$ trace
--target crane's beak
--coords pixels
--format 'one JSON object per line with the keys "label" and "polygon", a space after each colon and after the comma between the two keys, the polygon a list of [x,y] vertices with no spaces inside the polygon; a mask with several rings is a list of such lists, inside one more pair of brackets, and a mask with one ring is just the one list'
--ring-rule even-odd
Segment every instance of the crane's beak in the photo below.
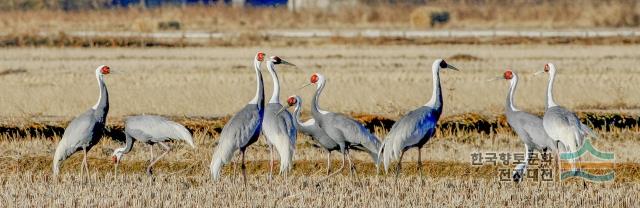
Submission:
{"label": "crane's beak", "polygon": [[535,71],[534,76],[537,76],[546,72],[543,70],[541,71],[536,72]]}
{"label": "crane's beak", "polygon": [[284,110],[288,107],[284,106],[275,114],[278,115],[284,111]]}
{"label": "crane's beak", "polygon": [[302,86],[295,90],[298,91],[302,89],[307,87],[308,86],[314,84],[312,83],[308,83]]}
{"label": "crane's beak", "polygon": [[447,68],[457,71],[461,71],[452,65],[447,64]]}
{"label": "crane's beak", "polygon": [[488,82],[504,79],[504,77],[502,76],[498,76],[487,80],[487,82]]}
{"label": "crane's beak", "polygon": [[291,66],[298,67],[296,65],[288,62],[284,60],[281,60],[281,62],[282,64]]}
{"label": "crane's beak", "polygon": [[114,155],[113,157],[112,155],[112,160],[114,164],[114,175],[117,175],[117,172],[119,163],[118,158]]}

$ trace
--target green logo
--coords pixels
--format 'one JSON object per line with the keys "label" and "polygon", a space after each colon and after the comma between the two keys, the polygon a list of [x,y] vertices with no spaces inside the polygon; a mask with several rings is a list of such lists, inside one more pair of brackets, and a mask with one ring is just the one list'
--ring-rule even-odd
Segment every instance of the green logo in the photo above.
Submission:
{"label": "green logo", "polygon": [[[599,151],[592,146],[591,140],[587,138],[581,148],[575,152],[564,152],[560,154],[560,173],[561,171],[560,179],[563,180],[573,177],[577,177],[594,182],[600,182],[613,181],[615,178],[615,155],[612,153]],[[593,156],[593,160],[588,160],[586,156],[587,151],[589,155]],[[591,171],[597,172],[595,173],[589,171]]]}

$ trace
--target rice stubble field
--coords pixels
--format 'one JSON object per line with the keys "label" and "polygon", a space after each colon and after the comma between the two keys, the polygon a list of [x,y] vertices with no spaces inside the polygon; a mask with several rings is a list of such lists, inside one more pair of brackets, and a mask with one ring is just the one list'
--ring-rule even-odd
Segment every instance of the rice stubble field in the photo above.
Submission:
{"label": "rice stubble field", "polygon": [[[116,73],[105,77],[110,94],[111,109],[108,122],[120,121],[124,116],[144,113],[183,117],[224,117],[240,109],[254,95],[255,83],[250,61],[255,51],[264,50],[268,56],[277,55],[299,66],[278,68],[282,85],[281,100],[294,93],[304,97],[307,110],[312,89],[295,90],[306,83],[313,72],[323,73],[329,80],[320,103],[325,109],[337,112],[372,114],[397,119],[406,112],[425,103],[431,95],[431,63],[438,58],[444,58],[462,71],[443,71],[441,75],[444,98],[444,118],[467,113],[495,116],[502,113],[508,85],[505,81],[488,81],[508,68],[520,72],[521,80],[516,97],[516,104],[527,111],[540,113],[543,109],[547,76],[532,76],[548,62],[554,62],[559,70],[556,87],[557,102],[574,110],[584,112],[610,112],[637,115],[639,86],[634,85],[640,77],[635,63],[640,55],[637,45],[605,45],[523,45],[497,46],[434,45],[430,46],[378,46],[356,47],[330,46],[314,48],[279,47],[269,48],[163,48],[141,49],[109,48],[84,49],[78,48],[10,48],[0,51],[0,88],[3,123],[43,120],[67,121],[93,105],[99,95],[93,71],[99,64],[108,64]],[[247,187],[242,186],[241,176],[233,176],[233,165],[228,165],[220,182],[211,181],[208,167],[218,134],[194,131],[197,148],[193,149],[181,143],[172,143],[173,150],[155,167],[156,176],[148,177],[143,173],[149,158],[148,145],[137,143],[131,153],[125,155],[118,175],[114,175],[110,155],[121,143],[105,138],[89,153],[91,179],[84,181],[78,177],[81,153],[64,162],[61,177],[51,177],[51,158],[60,136],[44,137],[38,134],[22,136],[4,134],[0,138],[0,186],[4,191],[0,196],[1,203],[8,206],[208,206],[476,206],[480,204],[490,206],[639,206],[636,194],[640,188],[640,167],[638,163],[639,129],[632,128],[597,130],[599,137],[594,143],[598,149],[616,153],[616,182],[587,184],[586,190],[581,181],[573,179],[565,182],[499,182],[497,170],[500,166],[470,166],[470,154],[476,152],[521,152],[523,147],[519,138],[509,131],[487,134],[476,132],[441,132],[422,149],[425,178],[422,186],[416,170],[417,150],[410,150],[405,156],[404,172],[397,181],[392,174],[377,175],[369,157],[361,152],[354,155],[359,173],[357,181],[346,172],[316,187],[314,183],[325,174],[325,155],[304,136],[299,139],[292,176],[285,180],[278,175],[271,183],[266,178],[268,150],[263,138],[248,150],[249,183]],[[271,79],[264,73],[266,95],[270,97]],[[333,153],[333,169],[339,166],[338,154]],[[380,129],[376,133],[381,139],[387,133]]]}

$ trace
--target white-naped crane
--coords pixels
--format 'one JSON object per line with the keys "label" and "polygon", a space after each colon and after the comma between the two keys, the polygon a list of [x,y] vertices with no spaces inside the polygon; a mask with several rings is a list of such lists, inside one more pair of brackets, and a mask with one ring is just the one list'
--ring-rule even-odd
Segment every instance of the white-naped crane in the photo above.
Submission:
{"label": "white-naped crane", "polygon": [[254,65],[256,80],[256,94],[252,100],[242,109],[237,113],[227,122],[223,128],[219,138],[218,143],[213,154],[210,169],[213,180],[219,180],[222,166],[230,162],[234,153],[239,149],[241,154],[241,167],[244,183],[246,187],[245,151],[247,147],[256,142],[260,134],[264,113],[264,96],[263,81],[260,66],[266,55],[259,51],[254,58]]}
{"label": "white-naped crane", "polygon": [[[549,73],[550,75],[548,83],[545,107],[545,113],[543,119],[543,125],[546,132],[556,143],[556,148],[558,149],[560,142],[563,146],[563,152],[576,152],[582,145],[586,136],[591,136],[596,137],[592,130],[581,122],[575,113],[557,104],[556,103],[553,96],[553,88],[557,70],[554,64],[549,63],[544,66],[543,71],[537,73]],[[575,165],[575,160],[571,160],[572,164],[572,171],[578,170]]]}
{"label": "white-naped crane", "polygon": [[109,110],[109,97],[107,88],[104,82],[104,76],[111,73],[110,67],[103,65],[95,69],[95,73],[99,89],[99,97],[97,102],[93,107],[77,117],[73,119],[65,129],[64,133],[56,149],[53,159],[53,174],[58,176],[61,163],[77,151],[83,151],[84,156],[82,161],[80,173],[82,178],[85,171],[89,176],[89,170],[87,160],[87,154],[90,149],[99,142],[104,133],[107,115]]}
{"label": "white-naped crane", "polygon": [[512,174],[512,179],[517,182],[521,182],[526,176],[526,171],[529,163],[530,157],[534,150],[537,150],[545,155],[549,151],[555,151],[556,147],[555,142],[549,137],[545,131],[542,118],[524,111],[519,110],[514,103],[515,92],[518,84],[518,76],[515,72],[508,70],[498,79],[502,79],[510,81],[510,85],[505,104],[505,113],[507,121],[516,134],[520,137],[525,147],[525,158],[523,163],[517,165]]}
{"label": "white-naped crane", "polygon": [[274,158],[273,152],[274,147],[280,158],[280,163],[279,174],[286,176],[292,165],[293,155],[294,155],[297,133],[292,116],[289,111],[285,110],[281,113],[278,113],[283,107],[279,100],[280,90],[280,85],[275,66],[280,64],[296,66],[276,56],[272,56],[267,62],[267,68],[273,80],[273,90],[271,98],[265,107],[265,111],[262,131],[268,143],[270,151],[270,166],[269,179],[271,179],[273,174]]}
{"label": "white-naped crane", "polygon": [[326,80],[323,75],[316,73],[310,77],[310,84],[304,85],[316,84],[317,86],[316,90],[312,99],[312,106],[311,111],[313,117],[320,127],[339,145],[340,151],[343,155],[342,162],[340,168],[319,181],[319,183],[339,173],[344,169],[345,163],[345,159],[349,159],[351,173],[352,175],[356,173],[355,166],[350,157],[349,152],[352,149],[364,151],[370,155],[378,171],[379,166],[379,161],[378,151],[380,147],[380,142],[377,137],[370,132],[365,126],[357,121],[343,114],[331,112],[320,109],[319,104],[319,98],[326,84]]}
{"label": "white-naped crane", "polygon": [[[122,159],[123,155],[128,153],[133,149],[134,139],[142,143],[150,144],[152,158],[150,163],[146,170],[147,175],[152,175],[152,166],[156,163],[172,149],[165,142],[172,140],[181,140],[187,143],[193,148],[195,147],[191,133],[184,126],[180,124],[160,116],[149,115],[128,116],[125,121],[125,128],[124,132],[125,136],[125,146],[120,148],[115,149],[112,155],[112,159],[115,165],[115,171],[117,171],[118,164]],[[152,150],[154,144],[159,144],[166,150],[159,156],[154,158]]]}
{"label": "white-naped crane", "polygon": [[[330,138],[327,134],[318,124],[315,119],[311,118],[304,122],[301,120],[302,106],[302,98],[296,95],[292,95],[287,100],[288,107],[295,106],[294,111],[294,117],[296,129],[303,134],[307,135],[323,149],[327,152],[327,170],[326,175],[330,174],[331,159],[330,161],[331,152],[340,150],[339,146],[334,140]],[[284,111],[285,107],[280,111]]]}
{"label": "white-naped crane", "polygon": [[404,153],[411,148],[417,148],[418,152],[418,164],[417,168],[421,178],[422,176],[421,148],[429,141],[436,131],[436,125],[442,112],[443,104],[439,73],[441,69],[446,69],[459,70],[442,59],[438,59],[433,62],[432,66],[433,86],[431,99],[424,105],[408,113],[394,124],[383,142],[379,151],[384,165],[385,172],[388,171],[389,165],[392,160],[398,161],[396,169],[396,178],[398,177],[401,169],[401,164]]}

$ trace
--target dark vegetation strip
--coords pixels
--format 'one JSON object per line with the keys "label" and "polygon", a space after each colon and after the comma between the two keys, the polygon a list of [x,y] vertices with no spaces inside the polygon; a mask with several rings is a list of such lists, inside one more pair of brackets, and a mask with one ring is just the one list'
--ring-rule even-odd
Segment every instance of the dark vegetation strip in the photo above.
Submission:
{"label": "dark vegetation strip", "polygon": [[[502,115],[495,117],[488,117],[473,113],[468,113],[444,118],[439,122],[438,128],[440,132],[445,132],[451,134],[472,132],[485,134],[489,134],[511,132],[505,117]],[[597,130],[604,131],[610,131],[614,129],[623,129],[638,128],[639,117],[634,115],[630,115],[611,113],[600,113],[580,112],[578,115],[584,123]],[[65,127],[68,121],[56,121],[44,123],[33,122],[19,125],[8,125],[0,126],[0,134],[19,138],[33,136],[43,136],[47,138],[51,138],[55,136],[62,136]],[[192,132],[202,132],[209,136],[214,137],[221,132],[222,128],[227,121],[229,117],[215,118],[191,117],[190,118],[178,117],[174,117],[173,119],[184,125]],[[364,124],[370,131],[381,130],[388,131],[393,125],[395,121],[391,119],[380,116],[364,114],[351,114]],[[106,132],[107,136],[116,140],[124,141],[124,125],[121,118],[109,120],[109,124]]]}
{"label": "dark vegetation strip", "polygon": [[581,45],[611,45],[640,44],[640,37],[626,37],[622,36],[610,37],[498,37],[424,38],[382,37],[371,38],[367,37],[330,37],[300,38],[275,37],[250,34],[242,34],[232,37],[206,39],[170,38],[165,39],[144,37],[111,37],[107,36],[83,37],[71,36],[61,32],[55,35],[23,34],[9,34],[0,36],[0,47],[120,47],[129,47],[133,48],[148,47],[222,47],[263,46],[306,46],[329,45],[425,45],[448,44],[499,45],[543,44],[554,45],[576,44]]}

